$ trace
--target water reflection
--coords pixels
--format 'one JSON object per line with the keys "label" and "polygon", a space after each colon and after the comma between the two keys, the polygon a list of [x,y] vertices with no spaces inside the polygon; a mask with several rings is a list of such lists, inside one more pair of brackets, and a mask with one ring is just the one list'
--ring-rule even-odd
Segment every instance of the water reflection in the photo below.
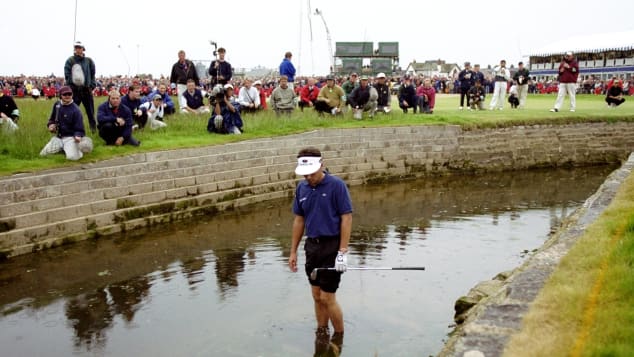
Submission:
{"label": "water reflection", "polygon": [[9,260],[0,265],[0,340],[8,355],[66,355],[85,352],[108,355],[221,355],[225,356],[276,355],[330,355],[343,349],[347,355],[410,355],[433,354],[438,350],[452,318],[452,301],[479,281],[521,263],[521,252],[535,248],[553,228],[597,188],[612,168],[600,167],[584,169],[460,176],[351,188],[355,208],[350,258],[357,265],[391,266],[404,265],[428,265],[425,274],[346,273],[341,292],[347,332],[345,345],[313,339],[313,324],[309,290],[302,274],[289,274],[286,264],[290,243],[291,212],[289,199],[265,203],[217,217],[136,232],[114,239],[88,242]]}

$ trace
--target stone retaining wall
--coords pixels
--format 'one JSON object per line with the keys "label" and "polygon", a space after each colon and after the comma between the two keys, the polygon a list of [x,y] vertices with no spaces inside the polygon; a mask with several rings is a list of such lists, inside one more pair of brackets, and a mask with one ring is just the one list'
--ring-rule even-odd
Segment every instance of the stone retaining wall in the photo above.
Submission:
{"label": "stone retaining wall", "polygon": [[500,129],[464,130],[458,126],[420,126],[350,129],[328,129],[281,137],[252,140],[218,146],[146,153],[63,169],[0,178],[0,259],[88,238],[114,234],[146,226],[168,222],[202,214],[211,214],[238,206],[291,195],[298,179],[293,173],[296,153],[304,146],[317,146],[323,151],[327,168],[353,185],[384,180],[409,178],[456,171],[489,171],[620,162],[634,149],[634,122],[520,126]]}

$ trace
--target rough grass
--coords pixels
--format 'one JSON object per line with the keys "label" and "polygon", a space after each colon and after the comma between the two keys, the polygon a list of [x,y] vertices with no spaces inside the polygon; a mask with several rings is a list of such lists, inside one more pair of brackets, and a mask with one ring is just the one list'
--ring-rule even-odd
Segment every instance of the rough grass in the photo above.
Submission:
{"label": "rough grass", "polygon": [[[35,101],[30,98],[16,99],[22,114],[19,131],[11,136],[0,132],[0,175],[34,171],[49,168],[77,165],[133,153],[221,144],[238,140],[286,135],[321,128],[344,128],[409,125],[459,125],[466,129],[500,127],[519,125],[577,123],[575,122],[634,120],[634,109],[627,102],[617,109],[606,109],[603,96],[581,95],[577,97],[577,110],[574,114],[566,110],[556,113],[549,113],[555,99],[554,95],[529,95],[526,110],[511,110],[507,102],[504,111],[458,111],[459,98],[455,95],[438,95],[434,115],[403,114],[393,99],[393,112],[389,115],[380,115],[371,120],[353,120],[350,112],[340,117],[319,117],[310,109],[303,113],[298,110],[290,117],[277,118],[271,111],[244,116],[245,134],[240,136],[211,134],[206,132],[208,116],[177,114],[166,118],[168,128],[158,131],[147,130],[133,134],[143,143],[140,147],[107,147],[97,135],[88,133],[95,143],[95,150],[78,162],[68,162],[62,154],[41,158],[38,154],[50,137],[45,127],[54,101],[42,99]],[[98,97],[95,102],[96,108],[106,97]],[[567,108],[569,101],[565,101],[563,109]],[[87,118],[83,118],[87,127]]]}
{"label": "rough grass", "polygon": [[505,351],[506,356],[634,356],[634,176],[630,175],[623,184],[610,206],[588,229],[564,258],[536,299],[523,321],[523,329],[512,337]]}

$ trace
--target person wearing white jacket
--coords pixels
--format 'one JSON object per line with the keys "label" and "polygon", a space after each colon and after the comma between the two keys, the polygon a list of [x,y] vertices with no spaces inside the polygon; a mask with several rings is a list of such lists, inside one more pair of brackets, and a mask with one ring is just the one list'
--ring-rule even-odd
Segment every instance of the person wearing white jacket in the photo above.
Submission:
{"label": "person wearing white jacket", "polygon": [[241,107],[241,112],[253,112],[257,110],[261,109],[260,96],[258,91],[256,88],[252,87],[252,83],[250,79],[245,79],[244,86],[240,88],[238,97],[238,101]]}
{"label": "person wearing white jacket", "polygon": [[146,109],[148,117],[148,123],[151,130],[154,130],[166,127],[168,125],[163,122],[164,111],[162,95],[156,94],[151,98],[153,99],[140,105]]}
{"label": "person wearing white jacket", "polygon": [[494,89],[493,96],[490,103],[489,109],[492,110],[496,109],[502,110],[504,105],[508,81],[509,81],[511,76],[509,71],[506,67],[506,60],[501,60],[499,66],[494,67]]}

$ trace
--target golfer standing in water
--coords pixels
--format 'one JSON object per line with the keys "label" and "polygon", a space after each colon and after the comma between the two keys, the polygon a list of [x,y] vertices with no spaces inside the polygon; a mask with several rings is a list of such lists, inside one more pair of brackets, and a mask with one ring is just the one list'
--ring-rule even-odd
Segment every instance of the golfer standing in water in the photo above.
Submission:
{"label": "golfer standing in water", "polygon": [[[295,172],[306,179],[297,185],[293,206],[295,216],[292,228],[292,244],[288,264],[293,273],[297,271],[297,249],[305,231],[307,237],[304,247],[306,255],[305,271],[310,282],[317,324],[316,337],[329,336],[329,321],[333,324],[334,333],[332,337],[333,341],[342,341],[344,328],[342,311],[336,299],[336,294],[342,273],[347,270],[347,255],[352,223],[352,203],[347,187],[343,180],[324,171],[321,153],[317,148],[311,147],[300,150],[297,157],[298,163]],[[314,281],[309,277],[314,268],[332,268],[336,270],[320,270]]]}

